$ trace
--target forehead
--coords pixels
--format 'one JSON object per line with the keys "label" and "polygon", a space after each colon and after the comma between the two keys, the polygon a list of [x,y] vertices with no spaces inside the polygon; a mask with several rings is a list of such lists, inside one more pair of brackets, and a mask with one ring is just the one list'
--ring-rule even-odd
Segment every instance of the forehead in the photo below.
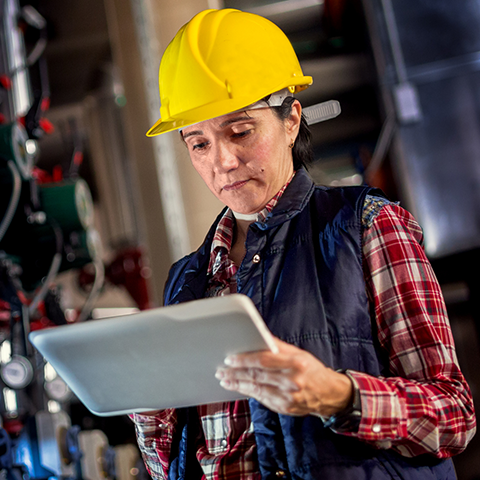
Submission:
{"label": "forehead", "polygon": [[217,130],[221,130],[236,124],[239,124],[247,122],[257,122],[264,118],[272,114],[271,109],[267,107],[259,109],[251,110],[239,111],[194,124],[183,129],[182,129],[181,133],[184,139],[190,136],[197,135],[210,131]]}

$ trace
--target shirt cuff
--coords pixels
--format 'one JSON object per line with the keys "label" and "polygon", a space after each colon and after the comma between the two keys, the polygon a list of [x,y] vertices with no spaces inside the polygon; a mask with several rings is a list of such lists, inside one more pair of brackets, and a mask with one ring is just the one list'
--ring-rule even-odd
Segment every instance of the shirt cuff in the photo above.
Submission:
{"label": "shirt cuff", "polygon": [[398,396],[398,392],[381,377],[376,377],[360,372],[349,370],[350,374],[357,384],[362,408],[362,414],[358,430],[356,437],[371,442],[391,443],[401,438],[407,437],[407,417],[405,409]]}

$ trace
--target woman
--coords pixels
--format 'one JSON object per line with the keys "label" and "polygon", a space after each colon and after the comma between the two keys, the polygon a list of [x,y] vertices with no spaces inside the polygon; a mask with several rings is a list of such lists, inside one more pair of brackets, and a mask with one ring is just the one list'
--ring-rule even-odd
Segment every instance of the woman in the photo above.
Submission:
{"label": "woman", "polygon": [[249,396],[249,400],[133,415],[139,444],[151,476],[155,478],[262,479],[456,478],[450,457],[464,449],[476,430],[470,391],[458,366],[440,289],[421,247],[422,232],[410,214],[367,187],[335,188],[315,187],[302,165],[311,158],[308,129],[292,93],[307,87],[313,80],[304,76],[288,39],[274,24],[255,15],[228,9],[202,11],[180,30],[163,55],[160,71],[161,118],[147,134],[154,135],[179,128],[193,165],[214,195],[228,207],[219,216],[199,249],[173,265],[165,290],[165,305],[211,296],[239,292],[250,296],[276,338],[279,353],[263,352],[228,357],[216,374],[223,387]]}

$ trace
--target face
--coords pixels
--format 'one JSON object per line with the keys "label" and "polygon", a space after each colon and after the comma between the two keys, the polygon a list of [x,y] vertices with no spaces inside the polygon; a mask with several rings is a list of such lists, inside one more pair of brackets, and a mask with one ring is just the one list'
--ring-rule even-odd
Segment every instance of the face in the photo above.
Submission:
{"label": "face", "polygon": [[283,121],[269,108],[265,108],[234,113],[199,123],[183,129],[182,136],[188,148],[192,164],[214,195],[222,202],[236,212],[246,214],[259,212],[290,178],[293,173],[292,150],[288,147],[296,138],[300,124],[301,112],[301,105],[296,101],[292,107],[292,113],[289,118]]}

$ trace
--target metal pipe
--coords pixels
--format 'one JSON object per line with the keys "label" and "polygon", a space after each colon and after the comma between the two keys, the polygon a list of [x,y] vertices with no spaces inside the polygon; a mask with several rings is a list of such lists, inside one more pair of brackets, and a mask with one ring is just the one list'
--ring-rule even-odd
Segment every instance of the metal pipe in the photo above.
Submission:
{"label": "metal pipe", "polygon": [[390,45],[393,57],[394,64],[397,77],[399,83],[406,83],[408,80],[406,68],[398,31],[396,24],[395,15],[391,0],[381,0],[383,10],[386,23],[388,38],[389,36]]}

